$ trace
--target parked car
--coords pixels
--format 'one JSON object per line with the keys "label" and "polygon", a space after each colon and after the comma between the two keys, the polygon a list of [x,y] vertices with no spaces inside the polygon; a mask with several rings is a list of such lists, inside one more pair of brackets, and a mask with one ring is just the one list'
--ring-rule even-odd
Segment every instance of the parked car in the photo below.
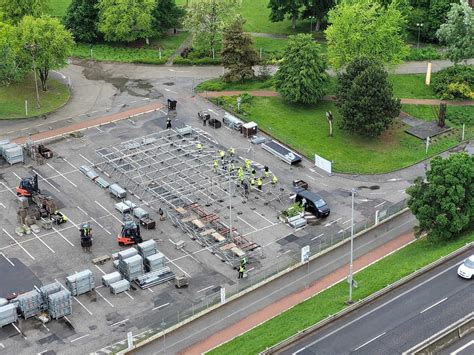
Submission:
{"label": "parked car", "polygon": [[330,214],[330,209],[326,202],[323,198],[316,194],[310,191],[306,190],[300,190],[296,192],[295,202],[301,203],[304,207],[306,211],[313,213],[316,217],[321,218],[328,217]]}
{"label": "parked car", "polygon": [[474,255],[471,255],[469,258],[465,259],[463,263],[459,266],[457,272],[459,276],[466,279],[470,279],[473,277],[474,273]]}

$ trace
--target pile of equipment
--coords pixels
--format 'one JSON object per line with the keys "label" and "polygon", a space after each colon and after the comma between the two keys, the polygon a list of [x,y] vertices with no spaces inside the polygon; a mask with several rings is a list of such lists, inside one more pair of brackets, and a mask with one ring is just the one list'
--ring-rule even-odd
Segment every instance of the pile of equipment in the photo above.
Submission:
{"label": "pile of equipment", "polygon": [[5,160],[11,165],[18,163],[22,163],[24,161],[23,150],[22,146],[19,145],[15,143],[11,143],[11,142],[7,140],[2,140],[4,141],[0,141],[0,153]]}
{"label": "pile of equipment", "polygon": [[16,298],[15,302],[17,302],[20,313],[25,319],[35,316],[44,310],[44,304],[43,299],[40,293],[35,290],[33,290],[20,295]]}
{"label": "pile of equipment", "polygon": [[75,296],[83,294],[88,292],[94,289],[95,285],[95,281],[93,273],[89,270],[84,270],[73,275],[66,277],[66,285],[70,292]]}

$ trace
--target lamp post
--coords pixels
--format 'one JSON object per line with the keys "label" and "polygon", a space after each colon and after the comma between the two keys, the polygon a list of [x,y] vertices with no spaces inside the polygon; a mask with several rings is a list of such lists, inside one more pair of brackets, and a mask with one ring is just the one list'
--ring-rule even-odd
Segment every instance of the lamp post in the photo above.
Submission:
{"label": "lamp post", "polygon": [[37,80],[36,67],[36,63],[35,59],[37,48],[38,50],[38,45],[36,44],[25,44],[24,48],[29,51],[31,56],[32,56],[33,61],[32,62],[33,66],[33,70],[35,82],[36,94],[37,107],[38,109],[41,107],[40,102],[38,86]]}
{"label": "lamp post", "polygon": [[313,20],[317,17],[313,16],[309,16],[310,20],[310,32],[311,34],[313,30],[312,23],[313,25]]}
{"label": "lamp post", "polygon": [[419,49],[420,40],[420,36],[421,28],[423,27],[423,23],[416,23],[416,25],[418,29],[417,44],[417,49]]}
{"label": "lamp post", "polygon": [[349,297],[348,302],[350,305],[353,301],[352,300],[353,276],[353,248],[354,226],[354,199],[356,191],[355,187],[351,191],[351,234],[350,251],[350,255],[349,276],[348,280],[349,284]]}

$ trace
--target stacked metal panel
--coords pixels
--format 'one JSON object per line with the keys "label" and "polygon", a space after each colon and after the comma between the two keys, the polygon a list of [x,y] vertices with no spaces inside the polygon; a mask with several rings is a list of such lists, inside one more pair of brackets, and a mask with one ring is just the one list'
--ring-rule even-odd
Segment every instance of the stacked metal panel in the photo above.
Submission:
{"label": "stacked metal panel", "polygon": [[17,321],[18,317],[17,312],[17,308],[15,304],[7,304],[5,305],[0,307],[0,328],[6,325],[14,322]]}
{"label": "stacked metal panel", "polygon": [[160,284],[175,278],[175,274],[171,270],[169,267],[165,267],[158,270],[147,273],[141,276],[137,280],[138,285],[143,289],[151,287],[155,285]]}
{"label": "stacked metal panel", "polygon": [[118,269],[125,279],[129,281],[133,281],[143,274],[144,270],[142,257],[139,255],[135,255],[126,259],[119,260]]}
{"label": "stacked metal panel", "polygon": [[119,260],[123,260],[129,258],[138,254],[138,253],[137,249],[133,248],[128,248],[118,253],[118,258]]}
{"label": "stacked metal panel", "polygon": [[22,316],[27,319],[40,313],[43,309],[43,299],[40,293],[35,290],[33,290],[20,295],[15,299],[18,303],[18,307]]}
{"label": "stacked metal panel", "polygon": [[153,240],[147,240],[147,241],[137,244],[138,253],[144,258],[146,258],[151,255],[155,254],[157,252],[156,247],[156,242]]}
{"label": "stacked metal panel", "polygon": [[40,293],[42,296],[44,304],[43,305],[43,310],[46,310],[48,305],[48,296],[57,292],[61,291],[62,287],[59,283],[55,282],[50,284],[45,285],[40,288]]}
{"label": "stacked metal panel", "polygon": [[165,256],[160,252],[156,252],[158,253],[146,257],[144,261],[145,265],[147,271],[154,271],[165,267]]}
{"label": "stacked metal panel", "polygon": [[86,293],[92,290],[95,286],[95,281],[93,273],[89,270],[84,270],[66,278],[66,284],[71,293],[75,296]]}
{"label": "stacked metal panel", "polygon": [[110,284],[109,287],[110,287],[110,291],[114,294],[118,294],[119,293],[124,292],[130,289],[130,282],[126,280],[121,280]]}
{"label": "stacked metal panel", "polygon": [[57,319],[72,314],[72,298],[71,293],[67,290],[61,290],[61,291],[48,295],[48,313],[53,319]]}
{"label": "stacked metal panel", "polygon": [[114,272],[112,273],[106,274],[102,276],[102,281],[103,285],[107,287],[111,284],[121,280],[122,278],[121,274],[118,272]]}
{"label": "stacked metal panel", "polygon": [[10,164],[13,165],[11,164],[19,163],[24,161],[23,154],[23,150],[22,146],[19,145],[14,143],[8,143],[10,144],[6,144],[2,145],[2,155],[5,160]]}

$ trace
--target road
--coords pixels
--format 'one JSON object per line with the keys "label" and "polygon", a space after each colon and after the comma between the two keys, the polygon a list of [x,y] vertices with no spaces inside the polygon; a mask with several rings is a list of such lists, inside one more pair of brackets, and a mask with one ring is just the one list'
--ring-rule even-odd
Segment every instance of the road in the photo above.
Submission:
{"label": "road", "polygon": [[465,257],[473,253],[472,250],[442,265],[411,281],[402,287],[391,292],[380,299],[350,314],[307,336],[283,351],[282,354],[397,354],[403,352],[472,312],[474,303],[473,282],[459,278],[456,273],[456,268]]}

